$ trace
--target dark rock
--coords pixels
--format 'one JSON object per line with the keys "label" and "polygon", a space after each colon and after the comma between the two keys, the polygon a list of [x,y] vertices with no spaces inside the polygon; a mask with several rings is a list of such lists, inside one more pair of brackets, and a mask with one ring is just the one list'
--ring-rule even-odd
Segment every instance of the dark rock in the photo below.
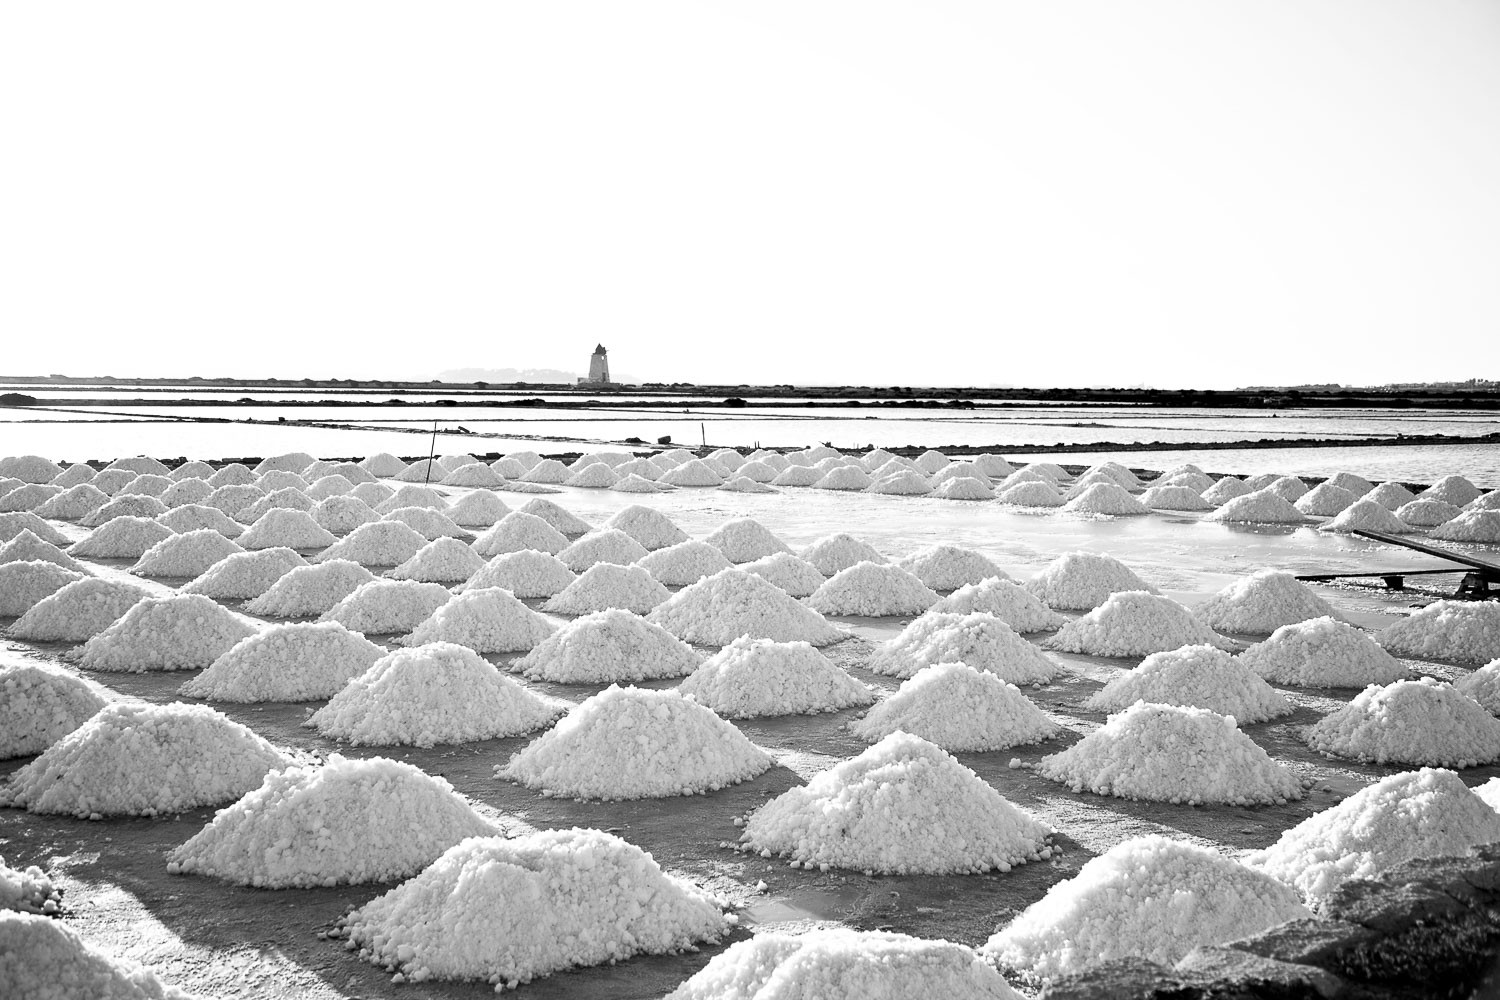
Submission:
{"label": "dark rock", "polygon": [[1208,995],[1201,982],[1176,976],[1171,969],[1141,958],[1128,958],[1101,963],[1078,974],[1062,977],[1048,984],[1041,994],[1040,1000],[1207,1000]]}
{"label": "dark rock", "polygon": [[1232,943],[1229,947],[1286,963],[1316,966],[1326,969],[1336,969],[1342,956],[1380,940],[1382,935],[1360,925],[1334,920],[1302,919],[1288,922],[1249,938]]}
{"label": "dark rock", "polygon": [[[1177,964],[1175,971],[1209,978],[1245,991],[1244,995],[1289,1000],[1324,1000],[1346,994],[1346,984],[1340,977],[1316,966],[1291,963],[1224,946],[1202,946],[1187,955]],[[1228,996],[1220,989],[1215,989],[1213,996]]]}
{"label": "dark rock", "polygon": [[1331,918],[1362,925],[1386,935],[1398,934],[1415,925],[1452,922],[1463,919],[1471,908],[1469,901],[1463,901],[1426,882],[1414,881],[1398,884],[1362,879],[1353,879],[1339,886],[1325,904],[1324,911]]}

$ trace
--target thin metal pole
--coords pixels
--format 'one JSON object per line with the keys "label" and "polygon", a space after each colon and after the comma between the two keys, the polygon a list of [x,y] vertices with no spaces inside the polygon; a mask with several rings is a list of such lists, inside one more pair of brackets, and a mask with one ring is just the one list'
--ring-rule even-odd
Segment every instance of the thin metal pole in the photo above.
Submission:
{"label": "thin metal pole", "polygon": [[424,480],[424,486],[430,482],[431,469],[433,458],[435,455],[435,443],[438,426],[438,421],[435,420],[432,435],[428,463],[425,473]]}

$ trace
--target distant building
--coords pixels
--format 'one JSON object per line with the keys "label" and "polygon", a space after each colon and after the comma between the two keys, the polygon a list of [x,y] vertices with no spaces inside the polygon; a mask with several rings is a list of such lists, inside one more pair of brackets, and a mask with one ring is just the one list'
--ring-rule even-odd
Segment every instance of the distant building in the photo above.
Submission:
{"label": "distant building", "polygon": [[600,344],[595,349],[590,360],[589,376],[579,379],[579,384],[607,383],[611,382],[608,365],[607,352],[604,346]]}

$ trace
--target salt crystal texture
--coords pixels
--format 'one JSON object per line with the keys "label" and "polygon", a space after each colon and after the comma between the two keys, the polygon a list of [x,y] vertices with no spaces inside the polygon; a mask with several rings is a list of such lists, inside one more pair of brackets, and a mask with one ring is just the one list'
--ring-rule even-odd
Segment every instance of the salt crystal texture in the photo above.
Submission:
{"label": "salt crystal texture", "polygon": [[271,510],[295,511],[304,513],[312,509],[315,502],[299,489],[291,488],[282,488],[271,492],[238,512],[235,516],[237,520],[246,525],[252,525]]}
{"label": "salt crystal texture", "polygon": [[1113,593],[1127,591],[1158,592],[1113,556],[1078,551],[1060,556],[1027,582],[1026,588],[1051,608],[1061,610],[1090,610],[1099,606]]}
{"label": "salt crystal texture", "polygon": [[180,696],[222,702],[240,703],[313,701],[332,697],[352,678],[362,674],[387,651],[338,623],[276,625],[242,639],[214,660],[201,674],[185,682],[178,690]]}
{"label": "salt crystal texture", "polygon": [[1240,523],[1284,523],[1299,524],[1307,522],[1309,518],[1296,508],[1293,503],[1269,488],[1264,488],[1232,498],[1222,504],[1213,512],[1205,516],[1205,520]]}
{"label": "salt crystal texture", "polygon": [[1452,520],[1463,512],[1462,508],[1443,500],[1416,500],[1402,506],[1395,511],[1396,516],[1411,527],[1435,527]]}
{"label": "salt crystal texture", "polygon": [[[689,540],[652,551],[635,564],[647,572],[664,586],[686,586],[729,567],[730,563],[720,550],[702,541]],[[822,583],[822,575],[818,574],[818,583]]]}
{"label": "salt crystal texture", "polygon": [[179,592],[185,594],[198,594],[222,600],[247,600],[260,596],[285,574],[294,568],[307,565],[307,561],[290,547],[274,547],[251,552],[235,553],[221,560],[196,578],[179,588]]}
{"label": "salt crystal texture", "polygon": [[131,672],[190,670],[206,667],[241,640],[257,630],[209,598],[201,595],[179,594],[167,597],[146,599],[134,605],[116,622],[86,642],[79,652],[79,665],[92,670]]}
{"label": "salt crystal texture", "polygon": [[369,570],[349,560],[335,559],[316,565],[294,567],[282,576],[267,590],[244,605],[245,611],[258,616],[276,618],[315,617],[323,614],[361,585],[375,578]]}
{"label": "salt crystal texture", "polygon": [[388,453],[380,453],[367,457],[358,463],[360,467],[378,477],[387,478],[396,476],[406,468],[407,464],[395,456]]}
{"label": "salt crystal texture", "polygon": [[1091,711],[1120,712],[1138,701],[1208,709],[1220,715],[1232,716],[1240,723],[1253,723],[1291,714],[1294,706],[1252,670],[1223,651],[1207,645],[1194,645],[1146,656],[1138,667],[1114,678],[1083,703]]}
{"label": "salt crystal texture", "polygon": [[455,583],[465,581],[484,568],[485,562],[468,544],[451,537],[440,537],[428,543],[410,558],[386,574],[389,578],[425,582]]}
{"label": "salt crystal texture", "polygon": [[316,502],[322,501],[337,496],[346,496],[354,490],[355,483],[343,475],[325,475],[303,488],[308,498]]}
{"label": "salt crystal texture", "polygon": [[1327,616],[1280,627],[1266,640],[1239,654],[1240,661],[1271,682],[1298,687],[1362,688],[1370,684],[1386,684],[1406,676],[1407,669],[1366,634],[1346,623]]}
{"label": "salt crystal texture", "polygon": [[1352,492],[1358,497],[1367,494],[1374,488],[1374,484],[1362,477],[1346,471],[1341,471],[1328,478],[1327,483]]}
{"label": "salt crystal texture", "polygon": [[408,507],[416,507],[441,512],[448,508],[447,499],[442,492],[427,486],[406,485],[399,488],[374,507],[378,514],[384,515]]}
{"label": "salt crystal texture", "polygon": [[915,470],[902,469],[875,479],[865,492],[892,495],[909,495],[920,496],[930,494],[933,488],[931,484],[923,474]]}
{"label": "salt crystal texture", "polygon": [[933,620],[927,624],[919,618],[893,640],[879,649],[868,666],[872,672],[906,678],[913,676],[921,669],[935,664],[961,662],[990,673],[1013,685],[1046,683],[1062,672],[1060,667],[1036,646],[1023,639],[999,618],[983,611],[961,616],[944,614],[924,616]]}
{"label": "salt crystal texture", "polygon": [[349,495],[363,501],[372,508],[388,499],[394,495],[395,490],[380,481],[370,483],[361,483],[355,486]]}
{"label": "salt crystal texture", "polygon": [[410,635],[401,640],[402,644],[410,646],[442,641],[461,645],[480,653],[512,652],[530,650],[556,630],[554,625],[522,603],[508,591],[500,588],[471,588],[451,598],[417,626]]}
{"label": "salt crystal texture", "polygon": [[475,489],[464,495],[447,512],[452,521],[462,527],[491,527],[511,511],[509,507],[492,489]]}
{"label": "salt crystal texture", "polygon": [[791,549],[767,529],[752,519],[747,518],[729,521],[702,540],[721,550],[731,563],[740,564],[754,561],[781,552],[791,553]]}
{"label": "salt crystal texture", "polygon": [[586,535],[574,542],[557,554],[559,559],[575,573],[581,573],[598,563],[631,564],[647,555],[647,549],[629,535],[620,530],[607,528]]}
{"label": "salt crystal texture", "polygon": [[553,614],[584,615],[613,608],[644,614],[668,600],[671,594],[666,587],[642,567],[600,562],[583,571],[578,578],[544,604],[543,610]]}
{"label": "salt crystal texture", "polygon": [[1264,569],[1230,584],[1195,609],[1195,616],[1210,627],[1222,632],[1267,635],[1286,625],[1334,614],[1332,607],[1287,571]]}
{"label": "salt crystal texture", "polygon": [[583,616],[566,624],[535,646],[530,653],[516,661],[513,667],[530,679],[560,683],[601,684],[683,676],[691,673],[703,663],[703,657],[669,632],[629,611],[612,609]]}
{"label": "salt crystal texture", "polygon": [[38,603],[68,584],[86,578],[84,574],[44,560],[29,560],[0,563],[0,616],[20,617]]}
{"label": "salt crystal texture", "polygon": [[399,472],[384,478],[392,478],[400,482],[409,483],[417,483],[440,482],[447,472],[436,459],[423,459],[413,462]]}
{"label": "salt crystal texture", "polygon": [[339,622],[349,629],[367,634],[409,633],[446,603],[453,595],[440,584],[376,579],[361,585],[322,615],[318,620]]}
{"label": "salt crystal texture", "polygon": [[320,562],[336,559],[350,560],[364,566],[396,566],[411,558],[426,544],[427,539],[411,527],[399,521],[378,521],[358,526],[344,538],[325,549],[316,557]]}
{"label": "salt crystal texture", "polygon": [[9,996],[31,1000],[43,998],[97,998],[101,1000],[192,1000],[191,995],[161,981],[151,969],[107,952],[83,940],[75,930],[48,916],[0,910],[0,982],[6,983]]}
{"label": "salt crystal texture", "polygon": [[1029,633],[1055,630],[1067,622],[1065,617],[1051,610],[1022,586],[1005,577],[994,577],[972,584],[967,584],[941,600],[930,609],[929,613],[953,613],[964,615],[980,612],[990,613],[1008,624],[1016,633]]}
{"label": "salt crystal texture", "polygon": [[1101,605],[1080,618],[1068,623],[1043,642],[1044,648],[1100,656],[1127,657],[1142,656],[1200,643],[1226,648],[1233,645],[1193,616],[1188,609],[1166,597],[1142,591],[1128,591],[1113,594]]}
{"label": "salt crystal texture", "polygon": [[194,578],[199,576],[221,560],[244,549],[214,529],[207,527],[167,536],[146,550],[128,571],[134,575],[146,577]]}
{"label": "salt crystal texture", "polygon": [[820,538],[802,550],[800,558],[816,567],[823,576],[830,577],[843,570],[862,562],[883,564],[888,561],[871,545],[846,533],[838,533]]}
{"label": "salt crystal texture", "polygon": [[837,572],[807,599],[808,607],[823,614],[880,617],[922,613],[938,601],[938,595],[912,574],[898,567],[866,561]]}
{"label": "salt crystal texture", "polygon": [[503,477],[486,465],[478,462],[464,465],[447,473],[441,480],[443,485],[462,487],[492,487],[503,482]]}
{"label": "salt crystal texture", "polygon": [[212,465],[202,461],[195,460],[180,465],[170,473],[171,478],[178,481],[190,478],[206,479],[216,471]]}
{"label": "salt crystal texture", "polygon": [[19,512],[32,511],[64,492],[60,487],[38,484],[29,484],[9,491],[0,496],[0,512]]}
{"label": "salt crystal texture", "polygon": [[1307,745],[1327,755],[1354,759],[1366,763],[1448,766],[1461,769],[1491,762],[1500,757],[1500,722],[1468,695],[1430,677],[1413,680],[1398,680],[1384,687],[1372,685],[1364,689],[1351,703],[1328,715],[1306,731]]}
{"label": "salt crystal texture", "polygon": [[0,760],[39,754],[93,716],[107,701],[107,690],[52,663],[5,656],[0,661]]}
{"label": "salt crystal texture", "polygon": [[973,550],[949,545],[933,545],[898,560],[896,565],[918,577],[925,585],[935,591],[953,591],[970,584],[978,584],[990,578],[1009,579],[1008,575],[986,556]]}
{"label": "salt crystal texture", "polygon": [[1500,657],[1457,681],[1453,684],[1457,690],[1475,700],[1492,715],[1500,715]]}
{"label": "salt crystal texture", "polygon": [[[231,518],[237,517],[240,513],[265,495],[263,490],[252,484],[241,483],[239,484],[222,484],[215,487],[214,491],[202,500],[202,504],[220,510]],[[107,509],[108,505],[95,514],[98,514]]]}
{"label": "salt crystal texture", "polygon": [[1039,742],[1059,734],[1063,729],[1032,703],[1014,685],[987,671],[982,671],[961,662],[948,662],[923,669],[902,684],[899,690],[849,727],[852,733],[871,743],[900,730],[918,736],[947,751],[990,751]]}
{"label": "salt crystal texture", "polygon": [[472,546],[480,556],[490,557],[510,552],[534,549],[554,556],[569,546],[568,538],[538,516],[519,511],[514,511],[505,516],[491,528],[479,536]]}
{"label": "salt crystal texture", "polygon": [[463,590],[499,587],[509,591],[518,598],[543,598],[555,595],[572,583],[577,577],[555,556],[532,548],[494,556],[459,589]]}
{"label": "salt crystal texture", "polygon": [[1500,543],[1500,510],[1484,509],[1477,509],[1464,512],[1453,519],[1433,529],[1430,535],[1433,539],[1491,544]]}
{"label": "salt crystal texture", "polygon": [[816,646],[827,645],[847,639],[849,634],[829,623],[821,614],[799,603],[785,592],[760,577],[738,568],[730,568],[684,588],[650,613],[649,620],[664,627],[685,641],[722,647],[743,635],[780,641],[806,641]]}
{"label": "salt crystal texture", "polygon": [[765,579],[794,598],[808,597],[823,584],[825,577],[813,565],[789,552],[781,552],[741,565],[741,569]]}
{"label": "salt crystal texture", "polygon": [[[33,865],[23,869],[10,868],[5,862],[4,857],[0,855],[0,913],[7,911],[52,915],[59,913],[62,892],[39,866]],[[4,935],[15,925],[0,925],[0,956],[10,947],[10,940]],[[16,980],[8,977],[0,980],[13,987]],[[0,957],[0,969],[4,964],[4,958]]]}
{"label": "salt crystal texture", "polygon": [[119,516],[93,531],[84,539],[71,546],[70,553],[77,556],[98,559],[138,558],[154,545],[175,533],[171,529],[148,518],[132,516]]}
{"label": "salt crystal texture", "polygon": [[211,496],[214,490],[205,480],[196,478],[187,478],[177,482],[159,497],[168,507],[173,509],[187,505],[197,505]]}
{"label": "salt crystal texture", "polygon": [[38,641],[84,641],[103,631],[126,614],[135,604],[152,596],[146,589],[129,583],[86,577],[66,585],[50,596],[38,602],[11,626],[9,633],[14,638]]}
{"label": "salt crystal texture", "polygon": [[812,714],[871,704],[875,695],[806,642],[780,643],[743,637],[728,645],[692,673],[678,688],[679,692],[714,710],[720,717],[740,719],[793,714]]}
{"label": "salt crystal texture", "polygon": [[1447,661],[1482,664],[1500,656],[1500,603],[1442,600],[1433,603],[1378,633],[1374,640],[1393,655]]}
{"label": "salt crystal texture", "polygon": [[348,495],[335,495],[319,500],[311,510],[312,517],[319,526],[336,535],[348,534],[363,525],[379,521],[380,517],[367,502],[357,497]]}
{"label": "salt crystal texture", "polygon": [[1371,491],[1364,495],[1363,499],[1373,500],[1392,511],[1415,499],[1416,495],[1397,482],[1387,482],[1374,487]]}

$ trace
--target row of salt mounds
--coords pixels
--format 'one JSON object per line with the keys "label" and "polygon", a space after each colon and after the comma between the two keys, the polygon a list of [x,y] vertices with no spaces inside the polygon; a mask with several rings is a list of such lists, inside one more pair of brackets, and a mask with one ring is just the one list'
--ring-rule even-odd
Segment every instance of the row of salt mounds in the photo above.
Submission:
{"label": "row of salt mounds", "polygon": [[1154,510],[1198,512],[1212,510],[1214,506],[1191,488],[1181,485],[1161,485],[1148,488],[1137,498],[1141,506]]}
{"label": "row of salt mounds", "polygon": [[29,528],[23,530],[0,548],[0,564],[12,562],[46,561],[78,573],[91,574],[91,570],[64,552],[55,545],[44,540],[36,535]]}
{"label": "row of salt mounds", "polygon": [[179,533],[185,533],[202,528],[211,528],[230,539],[237,539],[245,529],[216,508],[194,504],[186,504],[159,516],[156,521]]}
{"label": "row of salt mounds", "polygon": [[623,531],[650,552],[688,541],[688,535],[665,515],[654,509],[639,505],[630,505],[614,514],[601,527],[606,530],[613,529]]}
{"label": "row of salt mounds", "polygon": [[1233,498],[1224,503],[1213,512],[1205,516],[1205,520],[1238,523],[1283,523],[1300,524],[1310,519],[1300,511],[1289,501],[1267,487]]}
{"label": "row of salt mounds", "polygon": [[1196,608],[1195,616],[1211,628],[1224,632],[1269,635],[1283,626],[1334,614],[1332,607],[1288,572],[1267,568],[1236,581]]}
{"label": "row of salt mounds", "polygon": [[564,711],[566,703],[529,691],[468,648],[451,643],[437,642],[385,655],[349,683],[304,723],[323,735],[358,745],[410,745],[430,747],[438,743],[457,743],[516,736],[546,725]]}
{"label": "row of salt mounds", "polygon": [[871,743],[900,731],[920,737],[947,751],[991,751],[1040,742],[1064,731],[1014,686],[992,673],[976,669],[962,662],[949,662],[926,668],[902,683],[898,691],[850,726],[851,733]]}
{"label": "row of salt mounds", "polygon": [[1407,669],[1362,631],[1346,623],[1327,616],[1280,627],[1266,640],[1239,654],[1239,661],[1270,682],[1299,687],[1362,688],[1370,684],[1383,685],[1405,677]]}
{"label": "row of salt mounds", "polygon": [[[686,586],[730,567],[730,563],[720,550],[702,541],[688,540],[663,548],[656,549],[638,561],[636,565],[645,570],[660,583],[666,586]],[[818,585],[823,581],[819,574]]]}
{"label": "row of salt mounds", "polygon": [[79,665],[91,670],[133,672],[191,670],[206,667],[242,639],[255,633],[256,629],[212,600],[200,595],[175,595],[161,598],[149,598],[136,604],[119,620],[86,642],[77,653]]}
{"label": "row of salt mounds", "polygon": [[995,674],[1005,682],[1019,685],[1047,683],[1063,671],[1061,667],[1033,644],[1023,639],[1002,620],[984,611],[965,615],[946,613],[929,614],[912,622],[896,637],[878,648],[867,667],[874,673],[909,679],[922,669],[940,663],[963,662],[976,669]]}
{"label": "row of salt mounds", "polygon": [[815,646],[829,645],[847,638],[849,634],[832,625],[819,613],[799,603],[785,592],[760,577],[737,568],[730,568],[688,586],[651,611],[649,619],[687,642],[723,647],[741,636],[772,639],[778,641],[806,641]]}
{"label": "row of salt mounds", "polygon": [[1500,510],[1481,509],[1468,511],[1433,529],[1430,534],[1431,538],[1442,540],[1481,543],[1500,543]]}
{"label": "row of salt mounds", "polygon": [[512,511],[487,531],[480,535],[472,545],[477,554],[487,558],[511,552],[527,550],[536,550],[555,556],[569,546],[567,537],[541,518],[523,511]]}
{"label": "row of salt mounds", "polygon": [[512,510],[496,492],[486,489],[476,489],[464,495],[446,513],[454,523],[462,527],[491,527]]}
{"label": "row of salt mounds", "polygon": [[953,613],[964,615],[980,612],[990,613],[1007,623],[1016,633],[1030,633],[1055,630],[1065,624],[1068,619],[1046,607],[1040,600],[1020,585],[1004,577],[993,577],[974,584],[965,585],[941,600],[931,608],[929,613]]}
{"label": "row of salt mounds", "polygon": [[322,765],[300,765],[270,772],[261,786],[217,813],[209,824],[169,854],[168,872],[198,874],[258,888],[302,888],[398,880],[415,875],[463,839],[495,835],[495,827],[481,816],[442,778],[427,774],[413,765],[384,758],[348,759],[335,753]]}
{"label": "row of salt mounds", "polygon": [[1466,693],[1426,676],[1417,680],[1398,680],[1384,687],[1369,685],[1346,706],[1326,716],[1306,732],[1307,745],[1325,754],[1369,763],[1447,766],[1462,769],[1500,759],[1500,722]]}
{"label": "row of salt mounds", "polygon": [[539,517],[565,536],[574,536],[584,534],[593,530],[593,526],[586,521],[554,502],[543,498],[537,498],[528,502],[520,508],[521,512]]}
{"label": "row of salt mounds", "polygon": [[361,585],[320,617],[319,622],[338,622],[351,630],[369,634],[390,634],[411,632],[454,596],[440,584],[375,579]]}
{"label": "row of salt mounds", "polygon": [[[12,868],[6,864],[4,857],[0,855],[0,914],[9,911],[18,911],[36,914],[57,915],[60,910],[62,892],[39,866],[33,865],[24,869]],[[9,946],[4,938],[0,936],[0,954]],[[14,981],[0,976],[0,980],[10,984]]]}
{"label": "row of salt mounds", "polygon": [[173,535],[172,530],[148,518],[129,516],[121,516],[94,530],[85,538],[70,547],[70,554],[81,557],[100,559],[122,558],[137,559],[155,544]]}
{"label": "row of salt mounds", "polygon": [[128,569],[131,574],[146,577],[196,578],[222,559],[245,550],[239,545],[212,528],[201,528],[166,537],[143,552],[135,564]]}
{"label": "row of salt mounds", "polygon": [[867,543],[846,533],[839,533],[820,538],[803,549],[799,557],[817,568],[824,577],[831,577],[843,570],[862,562],[885,564],[887,559]]}
{"label": "row of salt mounds", "polygon": [[773,554],[751,562],[742,564],[739,568],[760,577],[795,598],[808,597],[826,582],[824,576],[810,563],[788,552]]}
{"label": "row of salt mounds", "polygon": [[313,701],[331,697],[386,653],[385,649],[336,623],[276,625],[243,639],[213,661],[201,674],[185,682],[179,689],[180,696],[216,701],[237,703]]}
{"label": "row of salt mounds", "polygon": [[1294,887],[1313,906],[1325,900],[1346,880],[1372,877],[1413,858],[1470,855],[1477,846],[1500,841],[1500,815],[1469,789],[1458,775],[1448,770],[1424,768],[1387,776],[1328,809],[1316,813],[1283,833],[1271,847],[1245,855],[1244,862]]}
{"label": "row of salt mounds", "polygon": [[1134,516],[1150,514],[1150,509],[1133,497],[1122,487],[1113,483],[1098,482],[1090,486],[1081,494],[1067,502],[1062,508],[1063,512],[1121,516]]}
{"label": "row of salt mounds", "polygon": [[745,518],[728,521],[702,540],[722,551],[730,562],[737,565],[758,560],[780,552],[792,553],[790,547],[754,519]]}
{"label": "row of salt mounds", "polygon": [[109,704],[16,773],[0,791],[0,806],[23,807],[34,813],[55,813],[82,817],[175,813],[231,801],[260,785],[267,771],[292,764],[292,760],[252,731],[207,706],[176,703],[162,705],[119,702]]}
{"label": "row of salt mounds", "polygon": [[792,1000],[809,996],[825,1000],[872,1000],[876,998],[940,997],[949,1000],[1022,1000],[1020,996],[972,948],[946,941],[920,939],[897,933],[828,927],[797,934],[763,932],[732,945],[672,992],[664,1000]]}
{"label": "row of salt mounds", "polygon": [[740,637],[701,665],[679,686],[678,691],[726,718],[744,719],[768,716],[833,712],[849,707],[869,705],[874,701],[873,693],[806,642],[784,643]]}
{"label": "row of salt mounds", "polygon": [[1392,655],[1459,662],[1485,663],[1500,655],[1500,603],[1441,600],[1433,603],[1378,633],[1374,639]]}
{"label": "row of salt mounds", "polygon": [[1141,591],[1114,593],[1101,605],[1080,618],[1066,624],[1055,634],[1042,642],[1044,648],[1100,656],[1123,657],[1145,656],[1194,644],[1206,644],[1222,648],[1232,648],[1232,643],[1195,618],[1187,608],[1166,597]]}
{"label": "row of salt mounds", "polygon": [[485,566],[485,561],[467,544],[452,537],[441,537],[426,544],[410,558],[387,573],[388,578],[423,582],[454,583],[466,581]]}
{"label": "row of salt mounds", "polygon": [[1241,723],[1255,723],[1290,714],[1294,709],[1290,702],[1257,674],[1224,651],[1205,645],[1192,645],[1147,656],[1137,667],[1114,678],[1082,704],[1091,711],[1120,712],[1139,701],[1207,709],[1220,715],[1231,716]]}
{"label": "row of salt mounds", "polygon": [[576,579],[575,574],[553,555],[537,550],[526,549],[494,556],[459,589],[463,590],[499,587],[509,591],[518,598],[547,598],[559,593]]}
{"label": "row of salt mounds", "polygon": [[912,574],[898,567],[865,561],[837,572],[807,599],[808,608],[823,614],[881,617],[923,613],[939,600],[939,596]]}
{"label": "row of salt mounds", "polygon": [[701,655],[667,631],[626,610],[610,609],[578,618],[560,628],[512,666],[530,679],[566,683],[597,684],[686,676],[698,668],[703,661]]}
{"label": "row of salt mounds", "polygon": [[62,468],[44,457],[36,455],[0,457],[0,477],[16,478],[26,483],[46,484],[64,472]]}
{"label": "row of salt mounds", "polygon": [[290,570],[309,564],[300,554],[288,547],[276,547],[232,554],[179,588],[179,593],[187,595],[200,595],[221,600],[249,600],[261,595]]}
{"label": "row of salt mounds", "polygon": [[1090,610],[1102,604],[1114,593],[1128,591],[1158,592],[1117,559],[1106,554],[1097,554],[1078,551],[1060,556],[1027,582],[1026,588],[1048,606],[1057,610]]}
{"label": "row of salt mounds", "polygon": [[8,633],[11,637],[37,641],[85,641],[102,632],[121,618],[136,604],[153,596],[148,590],[130,583],[86,577],[67,584],[53,594],[37,603],[14,623]]}
{"label": "row of salt mounds", "polygon": [[89,998],[93,1000],[193,1000],[192,996],[175,987],[162,982],[150,968],[109,953],[85,941],[74,929],[49,916],[0,910],[0,982],[6,983],[7,995],[15,1000],[45,1000],[49,998]]}
{"label": "row of salt mounds", "polygon": [[[546,794],[611,800],[666,797],[715,790],[753,778],[771,766],[771,757],[711,710],[688,699],[675,690],[659,691],[614,685],[574,707],[562,721],[495,770],[495,776],[519,782]],[[631,739],[622,739],[621,732],[630,731]]]}
{"label": "row of salt mounds", "polygon": [[556,627],[545,618],[529,608],[509,592],[501,588],[477,588],[452,597],[414,628],[410,635],[399,641],[405,646],[417,646],[434,642],[451,642],[482,654],[530,650],[553,633]]}
{"label": "row of salt mounds", "polygon": [[0,760],[39,754],[86,721],[107,703],[108,690],[52,664],[0,654],[0,705]]}
{"label": "row of salt mounds", "polygon": [[1009,579],[1008,575],[987,557],[975,551],[950,545],[933,545],[896,561],[896,565],[917,577],[923,584],[938,592],[953,591],[971,584],[978,584],[990,578]]}
{"label": "row of salt mounds", "polygon": [[1199,946],[1213,946],[1255,935],[1289,921],[1312,917],[1293,889],[1266,874],[1200,846],[1152,835],[1131,839],[1088,861],[1073,878],[1055,884],[1042,899],[1028,907],[990,938],[980,951],[1001,965],[1047,979],[1078,973],[1103,962],[1136,957],[1170,967]]}
{"label": "row of salt mounds", "polygon": [[1303,514],[1319,517],[1333,517],[1340,514],[1354,504],[1359,498],[1350,491],[1325,482],[1314,488],[1295,501],[1294,507]]}
{"label": "row of salt mounds", "polygon": [[344,559],[366,566],[395,566],[406,562],[425,546],[428,540],[419,532],[403,522],[383,520],[360,525],[343,538],[325,549],[316,557],[319,562],[335,559]]}
{"label": "row of salt mounds", "polygon": [[1008,871],[1015,865],[1051,856],[1047,838],[1055,831],[1018,808],[947,752],[916,736],[898,731],[851,759],[842,762],[765,804],[746,820],[740,849],[787,856],[807,868],[826,865],[861,871],[900,874],[954,874]]}
{"label": "row of salt mounds", "polygon": [[245,611],[257,616],[287,618],[320,616],[363,584],[376,578],[369,570],[350,560],[335,559],[315,565],[294,567],[276,580],[269,589],[244,605]]}
{"label": "row of salt mounds", "polygon": [[1239,730],[1234,719],[1203,709],[1138,702],[1122,712],[1110,716],[1104,726],[1066,750],[1043,759],[1037,766],[1038,773],[1071,789],[1133,800],[1196,804],[1211,803],[1244,806],[1261,803],[1281,803],[1302,798],[1302,784],[1291,770],[1274,762],[1265,751]]}
{"label": "row of salt mounds", "polygon": [[1330,521],[1318,526],[1318,530],[1326,532],[1351,533],[1356,530],[1371,530],[1395,534],[1412,533],[1415,529],[1401,520],[1394,514],[1373,500],[1357,500]]}
{"label": "row of salt mounds", "polygon": [[686,881],[665,874],[649,854],[606,832],[576,828],[541,832],[514,839],[472,838],[457,844],[416,877],[364,905],[342,920],[349,942],[369,962],[397,969],[410,980],[480,980],[511,987],[569,968],[619,962],[637,954],[663,954],[694,950],[699,942],[715,942],[733,926],[712,897]]}
{"label": "row of salt mounds", "polygon": [[44,560],[28,560],[0,563],[0,617],[20,617],[41,601],[49,597],[68,584],[86,578],[84,574]]}

